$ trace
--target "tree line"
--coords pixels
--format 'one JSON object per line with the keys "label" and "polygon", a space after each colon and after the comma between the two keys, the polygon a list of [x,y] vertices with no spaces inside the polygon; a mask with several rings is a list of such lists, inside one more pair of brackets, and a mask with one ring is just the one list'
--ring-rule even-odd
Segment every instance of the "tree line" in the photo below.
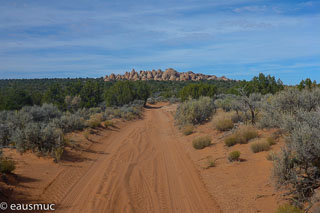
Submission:
{"label": "tree line", "polygon": [[[83,78],[79,79],[33,79],[11,80],[0,80],[0,110],[18,110],[25,106],[31,106],[36,105],[40,106],[45,103],[52,103],[61,110],[66,111],[71,110],[76,107],[81,108],[89,108],[96,107],[100,105],[111,106],[121,106],[137,99],[146,101],[148,97],[162,97],[166,99],[173,97],[180,98],[180,90],[189,85],[197,85],[197,82],[183,82],[161,81],[126,81],[104,82],[102,78],[95,79],[91,78]],[[233,81],[227,82],[215,80],[201,82],[206,85],[212,85],[216,88],[215,93],[227,93],[230,88],[238,86],[239,82]]]}
{"label": "tree line", "polygon": [[[65,111],[70,110],[75,107],[84,108],[96,107],[100,105],[111,106],[121,106],[137,99],[146,101],[149,97],[162,97],[166,99],[174,97],[179,98],[183,101],[190,99],[197,99],[202,96],[206,96],[213,97],[220,94],[226,94],[241,95],[240,90],[248,96],[254,93],[259,93],[263,95],[271,93],[274,94],[284,89],[285,86],[280,79],[276,80],[274,76],[266,75],[261,73],[249,81],[232,81],[206,80],[198,82],[187,81],[183,82],[165,81],[135,81],[137,82],[126,81],[104,82],[102,78],[92,79],[94,78],[64,79],[33,79],[11,80],[0,80],[0,110],[19,110],[24,106],[41,105],[45,103],[52,103],[61,110]],[[302,81],[297,87],[301,90],[305,88],[311,88],[318,87],[317,81],[311,81],[310,78]]]}

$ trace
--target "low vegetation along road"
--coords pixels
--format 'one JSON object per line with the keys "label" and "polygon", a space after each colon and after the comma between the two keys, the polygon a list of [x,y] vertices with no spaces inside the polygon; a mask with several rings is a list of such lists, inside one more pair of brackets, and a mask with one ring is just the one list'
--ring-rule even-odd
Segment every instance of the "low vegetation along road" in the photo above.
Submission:
{"label": "low vegetation along road", "polygon": [[[147,108],[143,119],[130,123],[117,131],[112,132],[109,136],[102,139],[100,145],[100,155],[95,160],[91,161],[89,166],[79,169],[76,176],[74,169],[63,171],[70,174],[60,174],[58,178],[52,183],[50,188],[58,190],[57,192],[50,192],[60,194],[59,205],[58,211],[67,212],[220,212],[219,208],[215,201],[211,198],[199,176],[197,169],[189,158],[180,144],[179,133],[173,125],[174,121],[170,113],[163,108]],[[63,180],[70,179],[78,179],[73,184],[64,186],[59,185],[59,179]]]}

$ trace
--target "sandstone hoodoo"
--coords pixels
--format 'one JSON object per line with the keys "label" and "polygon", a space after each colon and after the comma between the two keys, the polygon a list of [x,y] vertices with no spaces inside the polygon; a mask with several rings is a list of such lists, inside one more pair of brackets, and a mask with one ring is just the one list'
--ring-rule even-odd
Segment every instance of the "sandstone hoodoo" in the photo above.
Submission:
{"label": "sandstone hoodoo", "polygon": [[145,71],[141,70],[140,72],[136,72],[134,69],[130,72],[126,72],[124,75],[116,74],[118,75],[113,74],[107,75],[104,77],[104,81],[125,80],[131,80],[135,81],[140,80],[148,80],[169,81],[189,81],[210,80],[221,80],[226,81],[231,80],[224,76],[220,77],[218,77],[214,75],[207,75],[199,73],[193,73],[192,71],[184,72],[178,72],[172,68],[169,68],[164,71],[161,70],[161,69],[149,71]]}

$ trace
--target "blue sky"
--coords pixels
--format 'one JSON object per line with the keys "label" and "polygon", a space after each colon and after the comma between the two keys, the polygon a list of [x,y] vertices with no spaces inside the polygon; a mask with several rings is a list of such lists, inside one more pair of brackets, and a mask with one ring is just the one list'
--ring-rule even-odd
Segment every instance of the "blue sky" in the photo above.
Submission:
{"label": "blue sky", "polygon": [[170,67],[182,72],[191,70],[200,73],[222,75],[235,79],[249,79],[261,72],[279,77],[287,84],[294,84],[307,77],[320,81],[320,1],[307,1],[237,0],[164,0],[160,1],[148,0],[115,0],[111,1],[93,0],[88,1],[76,0],[61,1],[35,0],[0,0],[0,78],[97,77],[112,73],[123,73],[134,68],[138,70],[164,69]]}

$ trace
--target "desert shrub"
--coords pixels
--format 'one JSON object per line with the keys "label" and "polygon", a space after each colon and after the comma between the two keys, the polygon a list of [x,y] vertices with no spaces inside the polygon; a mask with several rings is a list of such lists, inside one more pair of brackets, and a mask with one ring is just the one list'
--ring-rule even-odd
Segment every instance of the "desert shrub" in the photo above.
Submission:
{"label": "desert shrub", "polygon": [[16,168],[15,163],[14,161],[2,158],[0,160],[0,172],[3,173],[10,173]]}
{"label": "desert shrub", "polygon": [[177,103],[181,101],[180,98],[172,97],[170,99],[169,97],[169,102],[172,104]]}
{"label": "desert shrub", "polygon": [[244,120],[244,118],[243,113],[239,112],[235,112],[237,113],[232,113],[231,116],[231,120],[233,123],[237,123],[245,121]]}
{"label": "desert shrub", "polygon": [[107,128],[114,127],[115,126],[113,122],[110,120],[106,120],[104,123],[104,127]]}
{"label": "desert shrub", "polygon": [[214,102],[217,107],[222,109],[227,112],[231,111],[233,108],[233,103],[236,98],[236,96],[234,95],[219,95],[218,99],[214,100],[216,101]]}
{"label": "desert shrub", "polygon": [[239,160],[241,153],[238,151],[232,151],[230,154],[229,152],[228,159],[230,162],[235,161],[239,161]]}
{"label": "desert shrub", "polygon": [[303,211],[297,207],[294,206],[289,204],[284,204],[286,205],[279,206],[276,212],[277,213],[303,213]]}
{"label": "desert shrub", "polygon": [[26,150],[30,149],[35,151],[38,150],[38,147],[42,146],[43,141],[41,137],[42,135],[42,131],[44,127],[40,123],[32,122],[28,124],[27,124],[25,128],[23,130],[24,137],[23,139],[24,141],[23,148],[18,148],[21,150]]}
{"label": "desert shrub", "polygon": [[270,150],[270,145],[267,141],[262,139],[263,140],[259,140],[254,142],[253,141],[250,147],[253,153],[257,153],[259,152],[266,151]]}
{"label": "desert shrub", "polygon": [[235,134],[231,135],[227,137],[226,137],[224,141],[226,146],[230,147],[237,144],[238,142],[237,135],[233,135]]}
{"label": "desert shrub", "polygon": [[91,115],[98,114],[102,112],[102,109],[99,107],[91,107],[93,108],[89,108],[88,110],[90,114]]}
{"label": "desert shrub", "polygon": [[21,114],[26,114],[31,115],[31,119],[36,122],[46,122],[46,123],[50,120],[61,116],[61,112],[57,107],[52,104],[46,104],[46,103],[41,106],[27,106],[22,108],[19,112]]}
{"label": "desert shrub", "polygon": [[86,108],[83,108],[78,110],[74,113],[73,114],[84,119],[85,120],[89,120],[91,115],[93,114]]}
{"label": "desert shrub", "polygon": [[25,144],[24,133],[21,129],[18,128],[11,134],[10,139],[10,143],[21,153],[28,149],[27,145]]}
{"label": "desert shrub", "polygon": [[121,118],[121,116],[122,114],[120,109],[118,108],[116,108],[112,110],[112,118]]}
{"label": "desert shrub", "polygon": [[41,136],[42,143],[36,148],[42,153],[50,152],[51,153],[56,149],[62,147],[64,147],[63,133],[62,133],[61,129],[60,129],[49,123],[48,125],[47,125],[42,129]]}
{"label": "desert shrub", "polygon": [[176,112],[175,118],[178,125],[183,126],[189,124],[197,124],[202,123],[206,121],[211,118],[211,117],[214,112],[215,108],[212,100],[208,97],[202,97],[198,99],[200,100],[192,100],[184,102],[180,104],[179,105]]}
{"label": "desert shrub", "polygon": [[182,88],[179,95],[182,101],[185,101],[191,98],[192,99],[198,99],[203,96],[212,97],[217,93],[217,89],[215,85],[207,84],[199,83],[201,84],[189,84]]}
{"label": "desert shrub", "polygon": [[73,114],[67,113],[66,114],[57,119],[56,119],[53,121],[56,126],[62,129],[64,133],[71,132],[77,130],[81,130],[88,126],[87,125],[84,119],[77,114]]}
{"label": "desert shrub", "polygon": [[10,138],[14,146],[15,145],[18,151],[23,152],[30,149],[35,152],[38,152],[44,155],[53,154],[53,152],[57,147],[64,147],[62,130],[56,127],[53,123],[45,124],[33,123],[29,123],[25,129],[16,129]]}
{"label": "desert shrub", "polygon": [[252,124],[256,124],[257,117],[260,112],[260,110],[262,102],[262,95],[259,93],[253,93],[249,95],[245,93],[244,89],[240,89],[239,92],[240,96],[234,98],[233,102],[232,103],[232,109],[235,110],[238,116],[240,115],[239,112],[241,112],[243,116],[242,120],[246,122],[250,120]]}
{"label": "desert shrub", "polygon": [[9,125],[6,123],[0,123],[0,146],[7,146],[9,144],[11,135],[10,129],[11,129]]}
{"label": "desert shrub", "polygon": [[155,98],[155,102],[161,102],[165,101],[164,98],[165,97],[160,96]]}
{"label": "desert shrub", "polygon": [[312,111],[300,111],[295,112],[294,116],[289,116],[287,120],[284,121],[285,125],[284,125],[289,134],[286,145],[274,159],[273,176],[275,179],[278,187],[286,190],[286,196],[293,201],[295,205],[302,206],[307,202],[309,202],[314,192],[320,185],[320,171],[319,167],[320,163],[320,110]]}
{"label": "desert shrub", "polygon": [[191,135],[193,133],[193,129],[194,129],[193,125],[187,125],[183,127],[182,130],[183,134],[187,136],[187,135]]}
{"label": "desert shrub", "polygon": [[203,136],[201,137],[195,138],[192,142],[194,148],[197,149],[202,149],[208,146],[210,146],[211,142],[211,140],[210,136]]}
{"label": "desert shrub", "polygon": [[276,154],[272,151],[270,151],[267,156],[267,158],[266,156],[267,160],[272,161],[274,161],[275,157]]}
{"label": "desert shrub", "polygon": [[289,115],[290,116],[297,114],[300,111],[304,111],[308,112],[315,111],[320,105],[320,88],[316,88],[311,90],[303,90],[301,91],[297,89],[292,88],[280,92],[273,96],[267,96],[264,100],[262,106],[262,112],[263,110],[262,116],[258,123],[261,128],[266,128],[279,127],[283,128],[285,118]]}
{"label": "desert shrub", "polygon": [[142,113],[142,108],[143,110],[141,103],[136,103],[138,104],[125,105],[119,109],[120,111],[118,112],[121,114],[117,116],[125,120],[131,120],[135,119],[140,118]]}
{"label": "desert shrub", "polygon": [[150,104],[155,104],[156,102],[155,98],[151,97],[147,99],[147,103]]}

